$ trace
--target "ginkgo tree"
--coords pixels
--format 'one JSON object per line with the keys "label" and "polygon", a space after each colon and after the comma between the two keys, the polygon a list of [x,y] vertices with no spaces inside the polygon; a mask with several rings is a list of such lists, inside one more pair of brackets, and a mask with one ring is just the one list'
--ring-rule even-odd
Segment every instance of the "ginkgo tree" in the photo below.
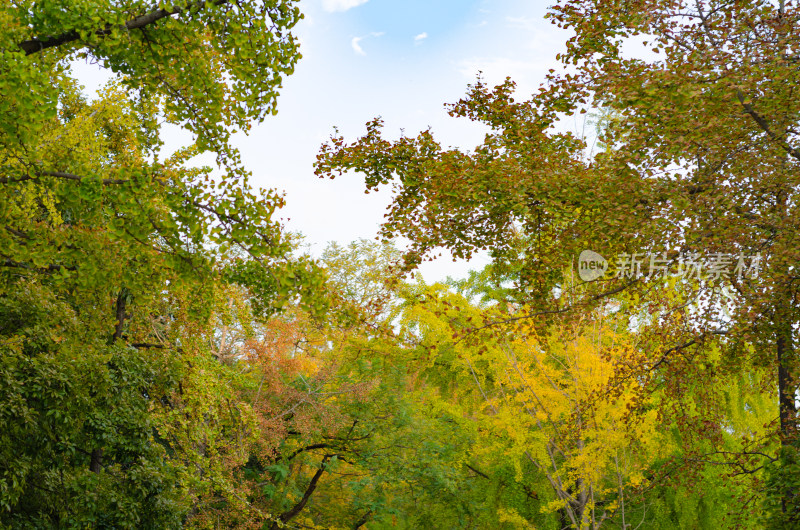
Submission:
{"label": "ginkgo tree", "polygon": [[514,462],[521,481],[524,461],[532,465],[527,472],[545,478],[551,490],[550,496],[541,491],[542,511],[556,513],[561,527],[596,528],[625,520],[627,499],[627,515],[641,511],[632,507],[635,490],[643,484],[651,463],[670,454],[670,442],[658,432],[657,411],[653,409],[641,414],[632,411],[637,393],[629,389],[606,395],[614,364],[633,347],[625,333],[614,332],[612,322],[576,322],[568,329],[541,335],[527,322],[496,332],[475,333],[452,340],[468,329],[469,322],[493,310],[471,307],[456,295],[429,292],[424,303],[408,310],[406,322],[417,326],[430,352],[430,362],[448,360],[473,387],[461,400],[472,394],[477,400],[476,419],[485,439],[476,444],[473,457],[478,461],[489,460],[498,452]]}
{"label": "ginkgo tree", "polygon": [[[6,265],[32,263],[36,267],[56,267],[66,276],[73,265],[56,239],[72,236],[77,231],[63,229],[83,224],[105,228],[94,233],[161,256],[165,266],[180,273],[175,278],[192,274],[249,284],[267,312],[296,293],[305,276],[311,282],[310,264],[286,259],[293,249],[270,216],[284,201],[275,191],[252,190],[229,135],[235,130],[244,130],[274,111],[281,77],[290,74],[299,55],[291,29],[301,15],[292,2],[266,3],[188,2],[161,9],[146,2],[59,6],[29,2],[3,7],[2,62],[2,163],[7,215],[13,216],[42,204],[52,223],[62,227],[25,240],[26,229],[20,220],[7,219],[3,242]],[[100,64],[116,77],[116,88],[89,105],[80,101],[78,84],[70,73],[71,63],[84,57]],[[193,144],[166,158],[160,153],[159,120],[181,125],[194,135]],[[214,153],[223,175],[212,177],[209,169],[193,169],[185,162],[202,151]],[[98,220],[84,220],[80,211],[87,201],[97,208],[105,200],[112,201]],[[21,256],[14,253],[22,244],[27,247]],[[215,265],[227,259],[228,267]]]}
{"label": "ginkgo tree", "polygon": [[[504,502],[483,509],[494,511],[496,520],[520,527],[599,528],[626,525],[643,528],[673,528],[691,524],[700,527],[761,527],[763,511],[761,492],[766,478],[761,451],[770,450],[771,422],[777,411],[768,385],[770,372],[762,369],[745,374],[727,368],[722,347],[708,345],[705,354],[694,358],[703,365],[702,374],[692,374],[678,366],[643,374],[637,367],[657,361],[663,353],[662,345],[652,343],[652,336],[629,329],[621,299],[590,315],[570,315],[562,319],[528,318],[524,307],[505,304],[504,291],[486,283],[486,271],[449,286],[410,286],[403,299],[401,323],[416,351],[405,363],[416,367],[415,379],[438,389],[439,406],[454,413],[465,432],[474,432],[473,442],[466,448],[465,463],[487,482],[507,465],[513,466],[510,483],[528,494],[523,502]],[[741,502],[749,506],[746,513],[737,511]]]}

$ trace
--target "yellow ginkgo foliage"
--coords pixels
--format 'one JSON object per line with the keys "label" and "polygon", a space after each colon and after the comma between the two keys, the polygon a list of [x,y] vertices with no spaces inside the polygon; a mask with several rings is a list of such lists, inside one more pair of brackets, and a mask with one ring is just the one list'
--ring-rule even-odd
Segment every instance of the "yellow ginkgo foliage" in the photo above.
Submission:
{"label": "yellow ginkgo foliage", "polygon": [[627,334],[618,332],[608,323],[598,319],[578,321],[540,337],[529,324],[520,324],[508,335],[512,338],[498,342],[497,349],[501,357],[494,365],[496,381],[501,381],[493,406],[498,412],[487,420],[497,429],[525,433],[517,436],[524,454],[546,477],[557,497],[547,508],[557,511],[573,527],[596,529],[613,517],[618,522],[625,521],[625,497],[631,497],[646,484],[649,464],[667,455],[670,445],[657,429],[657,411],[640,402],[636,379],[621,383],[614,381],[615,364],[633,356],[635,346]]}
{"label": "yellow ginkgo foliage", "polygon": [[594,529],[628,523],[634,511],[640,519],[643,507],[635,506],[651,479],[652,463],[667,457],[674,447],[659,425],[657,409],[644,396],[637,378],[617,379],[619,364],[637,356],[637,346],[627,328],[616,329],[615,323],[598,317],[579,319],[549,327],[547,333],[539,333],[527,319],[504,325],[501,332],[493,331],[478,348],[465,344],[460,349],[459,356],[478,387],[485,404],[484,413],[477,418],[488,442],[479,445],[487,452],[501,452],[516,463],[518,473],[522,474],[524,460],[529,461],[546,479],[555,494],[552,501],[543,503],[543,511],[556,513],[565,527]]}

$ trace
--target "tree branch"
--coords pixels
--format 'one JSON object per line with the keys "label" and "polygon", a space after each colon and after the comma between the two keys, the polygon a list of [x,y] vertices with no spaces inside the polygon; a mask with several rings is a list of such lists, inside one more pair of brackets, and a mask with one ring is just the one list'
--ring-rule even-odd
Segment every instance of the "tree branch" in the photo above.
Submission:
{"label": "tree branch", "polygon": [[45,267],[37,268],[30,264],[16,261],[9,258],[6,259],[0,262],[0,267],[4,267],[21,268],[33,271],[48,273],[59,271],[63,269],[73,271],[77,270],[77,266],[67,266],[55,264],[50,264]]}
{"label": "tree branch", "polygon": [[353,530],[357,530],[367,523],[372,513],[372,509],[371,508],[366,511],[353,525]]}
{"label": "tree branch", "polygon": [[[69,180],[77,181],[79,182],[88,178],[69,173],[57,171],[41,171],[43,172],[38,172],[34,175],[26,175],[18,178],[6,177],[0,177],[0,184],[6,184],[22,182],[36,179],[38,177],[47,176]],[[129,181],[125,179],[102,179],[101,181],[104,185],[117,184],[123,184]]]}
{"label": "tree branch", "polygon": [[[35,38],[21,42],[19,46],[27,56],[47,49],[60,46],[80,39],[80,34],[75,30],[69,30],[58,35],[41,38]],[[188,3],[184,8],[178,7],[174,7],[169,10],[165,9],[159,9],[143,15],[138,16],[124,23],[121,27],[127,30],[141,29],[154,23],[161,19],[185,12],[196,6],[202,6],[206,3],[203,1]],[[94,32],[98,37],[104,37],[112,33],[112,26],[108,23],[104,29],[99,29]],[[215,0],[214,5],[222,5],[229,0]]]}
{"label": "tree branch", "polygon": [[528,313],[520,316],[512,317],[491,321],[482,325],[470,328],[458,339],[457,343],[468,336],[484,329],[503,324],[512,323],[518,321],[535,318],[539,316],[550,315],[554,315],[566,313],[581,305],[585,305],[623,291],[640,280],[636,278],[634,278],[629,281],[619,286],[591,297],[586,300],[573,305],[569,305],[559,308]]}
{"label": "tree branch", "polygon": [[126,312],[127,303],[129,294],[127,289],[123,287],[120,291],[117,298],[115,311],[116,321],[115,330],[110,340],[112,344],[122,337],[124,322],[128,316]]}
{"label": "tree branch", "polygon": [[[317,486],[319,480],[325,470],[326,464],[331,455],[326,455],[321,462],[319,469],[315,473],[299,502],[295,506],[281,514],[278,519],[282,522],[286,523],[298,514],[304,508]],[[272,525],[272,530],[277,530],[280,528],[277,522]]]}
{"label": "tree branch", "polygon": [[464,465],[469,469],[478,475],[486,479],[490,479],[490,477],[484,473],[475,468],[470,465],[465,463]]}
{"label": "tree branch", "polygon": [[800,151],[792,146],[770,128],[768,122],[759,114],[753,108],[750,104],[746,102],[745,96],[741,90],[737,89],[736,95],[740,103],[746,112],[759,126],[764,132],[791,156],[800,161]]}
{"label": "tree branch", "polygon": [[334,448],[330,444],[324,443],[317,443],[319,444],[314,444],[300,448],[293,452],[291,455],[286,458],[286,460],[291,460],[299,454],[305,451],[313,450],[318,449],[329,449]]}

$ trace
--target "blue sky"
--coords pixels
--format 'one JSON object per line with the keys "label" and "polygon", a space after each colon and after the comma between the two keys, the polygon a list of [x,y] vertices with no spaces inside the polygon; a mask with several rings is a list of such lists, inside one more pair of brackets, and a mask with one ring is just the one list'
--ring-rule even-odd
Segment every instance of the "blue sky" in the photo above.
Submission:
{"label": "blue sky", "polygon": [[[290,229],[303,232],[315,252],[321,251],[329,240],[347,243],[358,238],[374,238],[390,198],[387,193],[365,195],[362,181],[356,174],[329,181],[314,178],[312,165],[319,147],[336,127],[350,140],[364,132],[364,124],[378,114],[384,118],[388,135],[413,134],[430,126],[443,144],[469,149],[480,143],[485,130],[467,121],[448,117],[442,105],[460,99],[480,69],[489,82],[499,82],[509,75],[518,83],[520,97],[533,94],[568,37],[544,19],[548,3],[543,1],[499,0],[405,0],[311,0],[299,3],[306,17],[297,29],[303,56],[294,75],[285,81],[277,115],[236,141],[245,162],[253,172],[255,185],[280,189],[286,192],[287,206],[281,214]],[[472,264],[456,263],[444,258],[423,266],[422,273],[428,281],[466,274],[467,269],[487,263],[485,257],[478,257]]]}
{"label": "blue sky", "polygon": [[[372,0],[345,12],[339,12],[332,16],[344,22],[349,29],[356,34],[355,39],[363,39],[365,44],[382,54],[386,58],[401,59],[408,55],[419,57],[426,49],[437,48],[470,23],[477,24],[479,15],[479,1],[439,1],[407,0],[402,2],[386,0]],[[355,2],[341,1],[326,2],[332,5],[338,4],[343,7]],[[359,52],[357,47],[355,52],[363,56],[366,52]]]}

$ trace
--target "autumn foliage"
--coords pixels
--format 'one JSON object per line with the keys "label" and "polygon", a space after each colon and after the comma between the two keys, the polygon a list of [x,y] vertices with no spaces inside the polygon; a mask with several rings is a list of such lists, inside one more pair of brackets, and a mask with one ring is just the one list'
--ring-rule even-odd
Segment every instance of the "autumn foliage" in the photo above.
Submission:
{"label": "autumn foliage", "polygon": [[[512,79],[493,87],[478,78],[448,112],[489,127],[484,142],[469,151],[442,147],[431,130],[390,141],[375,118],[358,140],[335,136],[320,149],[315,168],[319,177],[362,177],[368,191],[389,186],[395,193],[382,230],[383,241],[332,245],[316,260],[273,217],[284,198],[273,190],[254,190],[231,137],[274,112],[279,88],[300,57],[292,30],[301,15],[293,0],[183,1],[158,6],[141,0],[52,3],[27,0],[0,6],[0,495],[2,528],[578,528],[797,528],[800,523],[800,440],[798,436],[798,214],[800,7],[789,1],[560,0],[549,11],[548,19],[569,32],[564,51],[536,95],[520,100]],[[602,276],[582,280],[576,260],[585,249],[606,256],[657,256],[666,271],[688,256],[748,256],[747,273],[655,274],[653,265],[625,269],[621,258]],[[442,247],[462,259],[486,250],[492,263],[467,278],[430,285],[407,274]],[[117,76],[93,100],[85,97],[69,65],[87,57]],[[163,121],[192,133],[193,143],[168,156],[163,154]],[[564,120],[590,115],[594,140],[565,130]],[[192,158],[210,153],[217,168],[195,167]],[[402,252],[393,246],[396,236],[409,242]]]}

